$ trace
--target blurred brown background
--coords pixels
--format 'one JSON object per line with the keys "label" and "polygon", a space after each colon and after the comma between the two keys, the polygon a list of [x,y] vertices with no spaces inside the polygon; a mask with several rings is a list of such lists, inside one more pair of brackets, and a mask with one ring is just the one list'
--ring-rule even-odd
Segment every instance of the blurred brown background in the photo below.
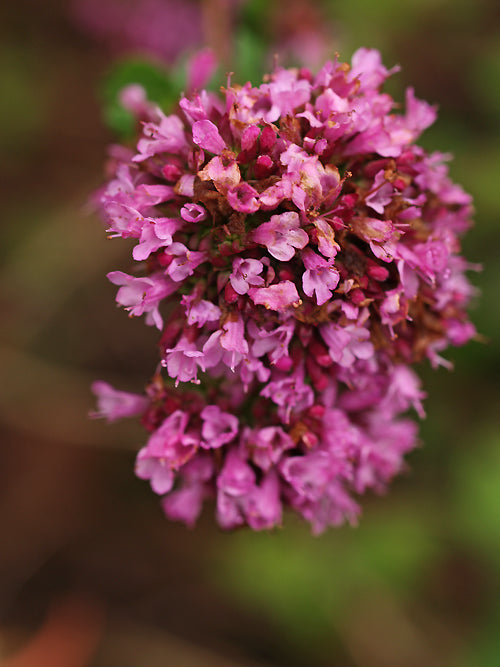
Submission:
{"label": "blurred brown background", "polygon": [[[145,438],[141,428],[130,421],[110,426],[86,418],[94,402],[88,387],[98,377],[126,389],[140,392],[156,362],[156,333],[114,307],[115,288],[104,279],[108,270],[126,269],[129,250],[122,241],[107,241],[101,225],[88,211],[87,198],[102,182],[105,148],[114,138],[101,119],[100,83],[115,59],[128,51],[146,54],[148,43],[157,47],[152,56],[176,69],[175,51],[167,53],[146,26],[163,16],[165,38],[174,49],[169,23],[185,9],[167,0],[105,1],[21,0],[2,4],[0,11],[0,174],[1,206],[0,460],[0,659],[9,667],[260,665],[267,666],[413,667],[495,667],[500,664],[500,533],[499,324],[500,160],[500,9],[494,0],[377,1],[268,3],[251,0],[188,3],[190,29],[176,47],[192,49],[217,35],[219,56],[232,60],[236,81],[256,76],[278,50],[286,62],[314,62],[337,50],[345,61],[359,45],[381,48],[386,66],[403,65],[390,90],[401,100],[405,85],[414,85],[418,96],[440,105],[440,120],[423,138],[425,147],[456,153],[451,175],[476,197],[477,223],[463,244],[469,260],[485,264],[484,272],[472,278],[484,293],[472,316],[487,342],[447,353],[457,363],[455,372],[422,370],[429,396],[421,431],[423,447],[408,457],[410,469],[383,498],[366,498],[360,528],[343,528],[316,539],[292,516],[276,534],[222,533],[214,524],[209,507],[194,531],[166,521],[148,485],[133,476],[134,455]],[[222,45],[216,18],[223,15],[226,39]]]}

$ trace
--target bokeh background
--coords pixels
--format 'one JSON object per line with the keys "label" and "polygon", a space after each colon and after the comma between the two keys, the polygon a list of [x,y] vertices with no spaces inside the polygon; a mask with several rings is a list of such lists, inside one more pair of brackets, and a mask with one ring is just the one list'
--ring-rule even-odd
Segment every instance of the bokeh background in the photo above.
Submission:
{"label": "bokeh background", "polygon": [[[204,0],[17,0],[0,6],[0,218],[0,297],[2,324],[0,335],[0,662],[8,667],[192,667],[217,665],[295,667],[497,667],[500,663],[500,314],[500,6],[496,0],[323,0]],[[106,146],[116,138],[111,129],[125,122],[113,102],[113,86],[131,71],[123,60],[132,56],[167,72],[166,97],[179,93],[187,56],[208,44],[221,60],[220,77],[234,71],[233,81],[257,80],[278,55],[280,63],[316,66],[337,51],[345,61],[359,45],[380,48],[387,67],[399,62],[403,70],[389,82],[389,91],[402,101],[405,86],[414,85],[417,96],[440,105],[439,121],[420,140],[426,148],[453,152],[451,175],[475,196],[476,224],[464,241],[465,255],[485,268],[471,278],[481,292],[471,316],[484,340],[447,353],[456,365],[455,371],[420,369],[428,393],[427,418],[421,425],[422,447],[408,456],[409,468],[384,497],[366,497],[360,527],[342,528],[313,539],[306,525],[288,516],[283,530],[270,534],[219,531],[207,510],[194,531],[166,521],[148,485],[133,477],[133,459],[145,435],[132,421],[109,426],[86,418],[94,403],[89,387],[96,377],[128,390],[141,391],[156,363],[155,332],[114,307],[115,288],[104,279],[107,271],[127,268],[126,243],[107,241],[102,226],[89,211],[88,197],[102,182]]]}

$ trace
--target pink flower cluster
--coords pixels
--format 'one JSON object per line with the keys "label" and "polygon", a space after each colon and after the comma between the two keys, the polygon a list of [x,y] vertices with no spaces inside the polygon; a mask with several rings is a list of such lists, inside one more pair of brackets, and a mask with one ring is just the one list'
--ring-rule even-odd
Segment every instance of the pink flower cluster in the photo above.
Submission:
{"label": "pink flower cluster", "polygon": [[448,363],[439,355],[449,344],[462,345],[475,334],[464,310],[474,290],[463,274],[470,267],[460,254],[459,235],[468,228],[472,209],[470,196],[448,179],[445,154],[428,154],[413,142],[436,118],[436,110],[407,91],[405,113],[395,113],[393,98],[380,90],[389,73],[376,50],[359,49],[350,64],[330,61],[314,76],[308,70],[276,69],[259,87],[231,85],[220,96],[204,91],[180,100],[178,112],[169,116],[151,105],[142,105],[142,133],[135,148],[115,147],[112,178],[100,195],[109,233],[134,240],[132,272],[114,271],[107,276],[118,288],[116,301],[133,316],[145,315],[145,322],[158,328],[161,365],[143,396],[130,395],[97,382],[98,414],[111,419],[140,414],[150,437],[137,456],[136,475],[149,481],[168,517],[193,525],[205,499],[215,499],[217,522],[228,530],[244,524],[258,530],[281,525],[283,507],[291,507],[311,523],[314,534],[358,516],[356,497],[369,489],[380,490],[403,468],[403,456],[416,445],[416,425],[402,414],[412,407],[422,417],[422,388],[410,365],[428,357],[433,365]]}

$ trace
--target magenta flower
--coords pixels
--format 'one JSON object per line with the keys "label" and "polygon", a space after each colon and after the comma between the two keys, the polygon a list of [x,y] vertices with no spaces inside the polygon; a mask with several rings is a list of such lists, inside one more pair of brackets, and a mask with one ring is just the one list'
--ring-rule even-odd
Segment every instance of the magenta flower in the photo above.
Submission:
{"label": "magenta flower", "polygon": [[[161,494],[166,493],[165,487],[171,488],[174,478],[172,471],[177,470],[193,457],[199,444],[199,440],[195,434],[190,434],[185,432],[189,419],[189,414],[180,410],[176,410],[160,424],[150,437],[146,446],[140,450],[136,462],[136,474],[143,479],[150,479],[153,490]],[[157,491],[160,486],[163,490]]]}
{"label": "magenta flower", "polygon": [[309,243],[309,237],[305,230],[301,228],[298,214],[294,211],[272,216],[269,222],[261,224],[253,233],[252,238],[257,243],[266,246],[270,254],[275,258],[281,261],[288,261],[295,255],[295,249],[303,248]]}
{"label": "magenta flower", "polygon": [[250,286],[260,286],[264,285],[264,279],[258,274],[261,274],[264,267],[261,261],[252,258],[244,259],[238,256],[233,262],[233,271],[230,277],[231,284],[236,293],[241,295],[246,294],[249,290]]}
{"label": "magenta flower", "polygon": [[254,304],[263,305],[266,309],[270,309],[276,311],[281,311],[285,310],[291,306],[299,306],[301,301],[295,284],[289,280],[287,280],[271,285],[266,288],[251,288],[248,293]]}
{"label": "magenta flower", "polygon": [[167,369],[168,375],[172,378],[176,378],[176,386],[181,382],[192,382],[197,383],[199,382],[197,378],[198,364],[203,363],[200,359],[204,356],[202,351],[197,350],[194,343],[188,341],[185,337],[181,337],[174,348],[169,348],[165,350],[165,357],[161,362]]}
{"label": "magenta flower", "polygon": [[197,267],[206,260],[206,254],[203,252],[192,251],[182,243],[174,242],[165,250],[164,256],[170,260],[168,267],[165,271],[165,275],[169,276],[175,282],[183,282],[187,277],[192,275]]}
{"label": "magenta flower", "polygon": [[332,260],[328,261],[310,250],[306,248],[302,254],[302,257],[306,270],[303,275],[302,284],[304,292],[307,296],[311,297],[315,295],[317,304],[322,305],[332,298],[332,292],[338,285],[340,278],[338,270],[335,268]]}
{"label": "magenta flower", "polygon": [[238,433],[239,422],[235,416],[221,411],[219,407],[215,405],[208,405],[203,410],[200,415],[203,421],[203,425],[201,431],[202,439],[201,446],[207,448],[218,448],[234,439]]}
{"label": "magenta flower", "polygon": [[252,430],[248,428],[242,433],[242,442],[252,461],[261,469],[266,472],[279,462],[285,450],[293,448],[294,444],[292,438],[280,427],[267,427],[262,429],[256,429]]}
{"label": "magenta flower", "polygon": [[194,123],[192,127],[192,138],[194,143],[198,145],[203,149],[211,153],[214,153],[218,155],[227,147],[225,142],[222,138],[216,125],[209,120],[199,120]]}
{"label": "magenta flower", "polygon": [[105,383],[96,383],[97,414],[112,419],[140,414],[151,436],[137,456],[136,471],[161,497],[166,516],[193,526],[207,498],[215,501],[217,522],[226,529],[247,525],[256,531],[281,525],[284,508],[290,508],[310,522],[314,533],[347,520],[354,523],[360,510],[355,497],[369,490],[380,491],[403,469],[405,455],[416,445],[417,425],[403,414],[412,409],[422,418],[424,393],[412,366],[427,358],[433,366],[450,364],[442,355],[449,345],[463,345],[476,334],[465,310],[474,292],[464,273],[472,267],[460,254],[460,235],[470,226],[471,198],[448,178],[444,154],[428,154],[413,142],[435,118],[436,110],[407,91],[405,111],[397,114],[394,100],[380,89],[389,74],[376,50],[359,49],[351,65],[328,61],[316,76],[307,70],[277,69],[259,87],[231,85],[218,96],[204,91],[180,100],[177,114],[166,115],[132,90],[126,99],[144,123],[135,151],[114,149],[116,171],[101,195],[103,218],[111,234],[134,241],[130,273],[115,270],[107,277],[119,287],[116,301],[133,315],[143,315],[161,331],[159,368],[144,397],[114,390]]}
{"label": "magenta flower", "polygon": [[118,304],[123,306],[129,311],[131,316],[138,316],[147,313],[146,324],[154,324],[161,331],[163,324],[163,319],[159,312],[159,305],[160,301],[171,294],[176,290],[176,286],[168,276],[158,273],[142,278],[136,278],[119,271],[109,272],[107,277],[113,284],[121,286],[117,294],[116,300]]}
{"label": "magenta flower", "polygon": [[209,301],[197,299],[195,294],[183,296],[181,300],[182,305],[185,306],[186,320],[188,325],[196,324],[198,327],[202,327],[208,323],[218,321],[221,315],[221,311],[219,307]]}
{"label": "magenta flower", "polygon": [[92,391],[96,395],[98,402],[97,411],[91,413],[91,417],[105,417],[109,423],[127,417],[135,417],[140,415],[148,408],[148,400],[144,396],[114,389],[110,384],[101,381],[97,381],[92,384]]}

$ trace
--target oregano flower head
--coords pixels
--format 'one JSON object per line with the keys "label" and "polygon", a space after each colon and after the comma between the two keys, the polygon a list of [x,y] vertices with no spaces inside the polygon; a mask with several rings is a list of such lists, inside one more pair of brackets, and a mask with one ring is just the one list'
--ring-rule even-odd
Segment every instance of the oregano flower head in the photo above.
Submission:
{"label": "oregano flower head", "polygon": [[381,86],[389,75],[377,50],[359,49],[349,65],[334,59],[314,75],[306,69],[275,69],[260,86],[231,84],[218,95],[205,90],[180,100],[178,112],[168,115],[139,95],[136,88],[123,96],[141,123],[136,147],[114,149],[113,175],[99,197],[108,233],[135,241],[130,269],[110,272],[107,277],[118,287],[116,303],[159,330],[159,367],[142,397],[117,391],[101,381],[95,385],[100,415],[111,419],[139,415],[150,436],[136,457],[136,475],[152,484],[167,516],[193,526],[206,499],[214,499],[218,524],[229,529],[246,524],[257,530],[281,525],[283,508],[290,507],[311,523],[314,534],[358,516],[357,497],[369,489],[380,491],[402,469],[404,455],[416,445],[416,423],[402,414],[411,408],[423,417],[421,383],[411,367],[427,358],[433,366],[449,365],[440,354],[449,345],[462,345],[476,333],[464,311],[474,291],[464,275],[469,266],[460,253],[459,236],[470,226],[471,197],[448,178],[445,154],[426,152],[414,142],[436,118],[436,110],[408,89],[403,113]]}

